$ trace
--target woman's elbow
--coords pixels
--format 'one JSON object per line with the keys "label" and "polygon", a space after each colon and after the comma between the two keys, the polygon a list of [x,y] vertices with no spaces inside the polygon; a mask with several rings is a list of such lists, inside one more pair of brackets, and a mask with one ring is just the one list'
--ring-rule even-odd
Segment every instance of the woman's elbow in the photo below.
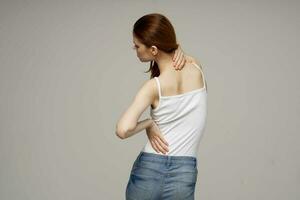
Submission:
{"label": "woman's elbow", "polygon": [[126,137],[127,130],[126,129],[122,127],[117,125],[116,128],[116,132],[115,132],[117,136],[121,139],[125,139]]}
{"label": "woman's elbow", "polygon": [[128,120],[124,121],[121,121],[121,120],[117,123],[116,128],[116,134],[119,138],[124,139],[126,139],[129,132],[130,132],[136,128],[136,123],[134,123]]}

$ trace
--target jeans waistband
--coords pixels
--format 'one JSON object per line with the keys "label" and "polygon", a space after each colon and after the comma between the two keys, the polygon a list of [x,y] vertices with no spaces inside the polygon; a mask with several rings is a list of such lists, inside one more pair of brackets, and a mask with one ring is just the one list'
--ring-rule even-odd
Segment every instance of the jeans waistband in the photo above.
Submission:
{"label": "jeans waistband", "polygon": [[163,155],[151,153],[146,152],[142,151],[138,154],[137,161],[143,161],[141,160],[149,161],[165,163],[187,163],[194,164],[197,162],[197,158],[192,156],[173,156]]}

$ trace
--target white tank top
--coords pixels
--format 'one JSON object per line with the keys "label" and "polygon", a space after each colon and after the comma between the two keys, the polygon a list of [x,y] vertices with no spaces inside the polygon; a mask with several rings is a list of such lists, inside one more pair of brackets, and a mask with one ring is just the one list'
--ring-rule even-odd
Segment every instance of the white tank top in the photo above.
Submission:
{"label": "white tank top", "polygon": [[169,151],[165,154],[160,152],[158,153],[153,149],[149,140],[148,141],[143,148],[142,151],[156,154],[174,156],[190,156],[197,157],[197,153],[199,144],[205,129],[207,110],[207,97],[206,82],[204,76],[204,74],[201,69],[197,64],[193,63],[201,72],[202,74],[204,86],[202,88],[193,90],[182,94],[169,96],[161,96],[161,89],[159,79],[155,77],[158,89],[159,99],[158,105],[154,110],[151,106],[150,114],[152,118],[158,126],[165,139],[169,145],[168,147]]}

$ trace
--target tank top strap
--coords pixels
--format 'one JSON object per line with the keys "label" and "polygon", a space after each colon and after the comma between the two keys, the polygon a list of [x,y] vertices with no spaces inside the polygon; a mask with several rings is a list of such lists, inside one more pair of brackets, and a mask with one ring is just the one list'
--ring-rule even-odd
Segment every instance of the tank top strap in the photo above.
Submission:
{"label": "tank top strap", "polygon": [[156,81],[158,90],[159,98],[161,97],[161,90],[160,83],[158,77],[154,77],[155,81]]}
{"label": "tank top strap", "polygon": [[203,71],[203,69],[197,65],[197,64],[192,62],[193,65],[199,69],[202,75],[203,79],[203,84],[206,91],[206,81]]}

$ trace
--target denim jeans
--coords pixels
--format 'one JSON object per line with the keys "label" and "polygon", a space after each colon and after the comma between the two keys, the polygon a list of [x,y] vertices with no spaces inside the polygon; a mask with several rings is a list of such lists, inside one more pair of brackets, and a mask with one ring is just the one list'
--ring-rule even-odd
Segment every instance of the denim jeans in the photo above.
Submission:
{"label": "denim jeans", "polygon": [[198,173],[197,164],[197,158],[190,156],[172,156],[150,153],[141,151],[134,162],[126,189],[126,200],[194,200],[195,188]]}

